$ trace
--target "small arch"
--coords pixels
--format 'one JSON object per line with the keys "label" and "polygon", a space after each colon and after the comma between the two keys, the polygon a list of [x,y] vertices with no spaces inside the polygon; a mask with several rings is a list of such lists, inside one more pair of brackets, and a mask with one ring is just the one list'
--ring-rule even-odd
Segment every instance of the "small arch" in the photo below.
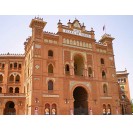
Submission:
{"label": "small arch", "polygon": [[106,115],[106,106],[107,105],[103,104],[103,115]]}
{"label": "small arch", "polygon": [[70,69],[68,64],[66,64],[65,67],[65,74],[68,75],[70,74]]}
{"label": "small arch", "polygon": [[101,64],[105,64],[104,60],[105,59],[101,58]]}
{"label": "small arch", "polygon": [[102,72],[102,78],[105,79],[106,78],[106,74],[104,70]]}
{"label": "small arch", "polygon": [[9,89],[9,93],[13,93],[13,88],[11,86]]}
{"label": "small arch", "polygon": [[52,105],[51,114],[53,115],[57,115],[57,107],[55,103],[53,104]]}
{"label": "small arch", "polygon": [[2,87],[0,87],[0,93],[2,93]]}
{"label": "small arch", "polygon": [[50,104],[46,103],[45,106],[44,114],[46,115],[50,115]]}
{"label": "small arch", "polygon": [[48,50],[48,55],[49,57],[53,57],[53,51],[52,50]]}
{"label": "small arch", "polygon": [[15,93],[19,93],[19,87],[16,87],[15,89]]}
{"label": "small arch", "polygon": [[107,106],[107,115],[111,115],[111,105],[109,103]]}
{"label": "small arch", "polygon": [[48,90],[53,90],[53,82],[54,81],[50,80],[48,82]]}
{"label": "small arch", "polygon": [[14,76],[12,75],[14,74],[10,75],[9,80],[11,82],[15,81],[14,80]]}
{"label": "small arch", "polygon": [[15,79],[15,82],[20,82],[20,76],[18,74]]}
{"label": "small arch", "polygon": [[3,76],[4,75],[0,74],[0,82],[3,82]]}
{"label": "small arch", "polygon": [[48,66],[48,73],[53,73],[53,66],[54,65],[50,64]]}

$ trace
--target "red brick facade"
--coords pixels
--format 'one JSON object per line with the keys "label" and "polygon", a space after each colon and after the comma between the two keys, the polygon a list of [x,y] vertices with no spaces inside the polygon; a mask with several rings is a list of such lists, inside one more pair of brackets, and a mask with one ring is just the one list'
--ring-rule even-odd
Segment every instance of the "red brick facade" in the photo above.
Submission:
{"label": "red brick facade", "polygon": [[[67,26],[62,24],[60,20],[58,23],[58,31],[56,34],[48,32],[43,31],[47,23],[40,18],[36,18],[31,20],[30,27],[32,30],[32,35],[28,38],[24,44],[25,46],[25,54],[20,56],[21,55],[13,55],[9,54],[5,55],[0,55],[0,65],[5,64],[4,69],[0,67],[0,86],[2,89],[0,95],[0,114],[27,114],[31,115],[37,114],[41,115],[48,114],[67,115],[72,114],[85,115],[92,114],[96,115],[107,114],[121,114],[121,108],[116,101],[120,101],[119,90],[116,73],[114,59],[113,47],[112,42],[114,39],[111,35],[105,34],[102,37],[97,43],[96,41],[94,32],[92,27],[90,31],[86,30],[85,26],[80,24],[80,22],[76,19],[72,22],[69,21]],[[12,62],[14,67],[17,61],[17,70],[16,67],[10,70],[11,67],[10,62]],[[13,81],[11,76],[13,72],[13,76],[19,75],[16,82],[15,77]],[[16,89],[15,93],[15,87],[19,87],[19,93]],[[13,92],[9,91],[11,86],[13,88]]]}

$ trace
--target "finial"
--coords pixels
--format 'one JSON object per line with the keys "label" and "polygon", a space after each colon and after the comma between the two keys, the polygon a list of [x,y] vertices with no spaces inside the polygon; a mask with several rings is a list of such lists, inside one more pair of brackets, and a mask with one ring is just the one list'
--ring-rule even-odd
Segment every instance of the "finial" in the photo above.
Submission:
{"label": "finial", "polygon": [[91,31],[93,31],[93,28],[91,26]]}

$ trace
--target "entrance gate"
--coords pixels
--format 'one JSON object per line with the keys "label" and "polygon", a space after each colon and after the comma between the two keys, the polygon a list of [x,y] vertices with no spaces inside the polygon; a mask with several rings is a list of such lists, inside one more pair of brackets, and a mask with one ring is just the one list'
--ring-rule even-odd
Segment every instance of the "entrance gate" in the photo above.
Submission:
{"label": "entrance gate", "polygon": [[88,115],[88,100],[87,102],[88,98],[88,94],[86,90],[82,87],[78,86],[80,87],[76,87],[73,92],[74,102],[74,115]]}
{"label": "entrance gate", "polygon": [[16,115],[16,109],[13,107],[15,106],[14,102],[10,101],[8,101],[5,105],[4,113],[2,114],[7,115]]}

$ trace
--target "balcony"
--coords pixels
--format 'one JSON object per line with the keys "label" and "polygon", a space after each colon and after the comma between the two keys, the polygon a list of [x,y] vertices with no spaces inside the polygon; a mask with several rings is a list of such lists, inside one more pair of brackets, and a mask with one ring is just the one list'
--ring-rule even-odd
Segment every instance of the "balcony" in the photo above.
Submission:
{"label": "balcony", "polygon": [[24,93],[0,93],[0,97],[4,97],[2,98],[7,97],[26,97]]}

